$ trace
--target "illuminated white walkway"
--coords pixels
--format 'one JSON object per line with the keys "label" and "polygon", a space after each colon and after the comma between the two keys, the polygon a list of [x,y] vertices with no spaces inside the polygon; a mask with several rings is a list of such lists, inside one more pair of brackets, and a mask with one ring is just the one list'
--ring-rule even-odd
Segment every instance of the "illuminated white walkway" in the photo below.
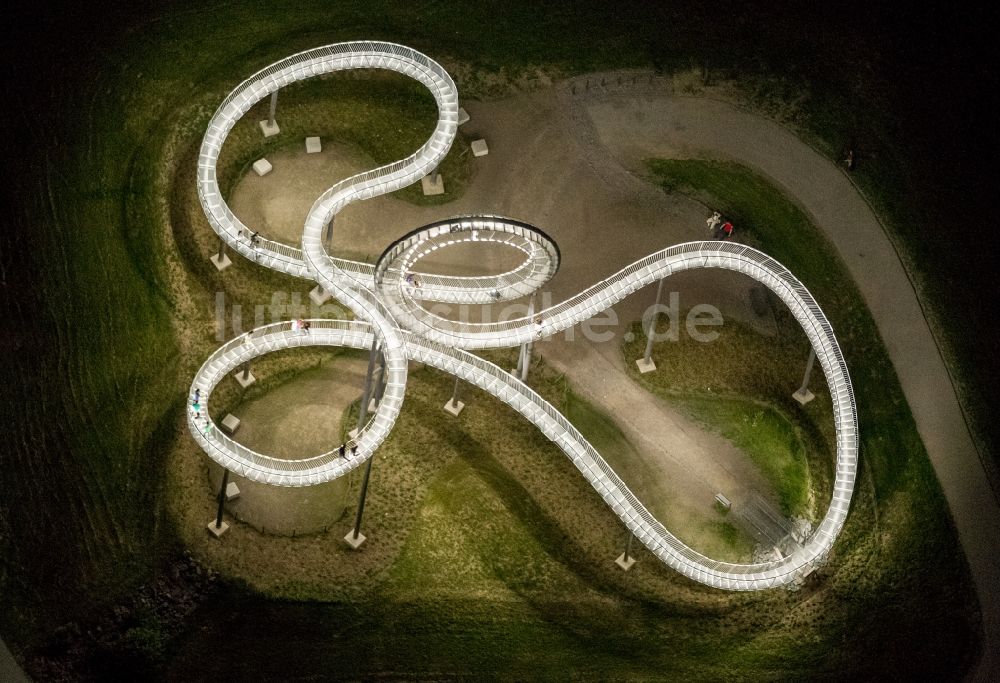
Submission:
{"label": "illuminated white walkway", "polygon": [[[723,589],[753,590],[785,585],[808,573],[828,552],[848,514],[857,463],[857,418],[849,375],[831,327],[811,295],[787,269],[755,249],[734,243],[697,242],[673,246],[641,259],[568,300],[525,317],[501,323],[475,324],[453,322],[431,315],[418,305],[418,300],[477,303],[518,298],[537,290],[559,267],[559,249],[543,232],[522,222],[495,216],[463,216],[416,230],[390,245],[374,267],[328,256],[323,243],[323,231],[347,204],[401,189],[431,172],[448,153],[456,132],[458,99],[453,81],[437,63],[411,49],[389,43],[361,42],[331,45],[295,55],[262,70],[235,88],[209,122],[199,158],[199,196],[212,227],[231,248],[262,265],[315,281],[355,313],[356,321],[313,320],[309,333],[291,329],[290,322],[261,327],[226,344],[210,356],[195,377],[192,389],[200,389],[205,416],[213,388],[229,373],[251,359],[279,349],[323,345],[367,349],[377,344],[385,358],[388,382],[374,415],[358,436],[356,457],[339,458],[335,450],[306,460],[279,460],[243,447],[191,412],[188,425],[197,442],[214,461],[237,474],[274,485],[303,486],[329,481],[365,463],[389,434],[403,402],[408,359],[423,362],[451,373],[495,395],[533,423],[564,452],[636,537],[666,564],[694,580]],[[812,536],[794,554],[777,561],[747,565],[719,562],[702,556],[676,539],[649,513],[590,444],[556,409],[508,372],[461,349],[511,347],[573,327],[648,284],[676,272],[695,268],[720,268],[742,272],[765,285],[784,301],[809,337],[830,387],[837,435],[836,473],[831,504]],[[301,250],[265,240],[253,245],[246,238],[252,231],[235,217],[221,196],[215,177],[216,161],[229,130],[253,105],[289,83],[335,70],[383,68],[411,76],[428,87],[438,105],[439,120],[428,142],[406,159],[344,180],[320,195],[305,220]],[[418,262],[428,252],[471,240],[520,249],[525,259],[517,268],[500,275],[471,278],[437,276],[419,273]]]}

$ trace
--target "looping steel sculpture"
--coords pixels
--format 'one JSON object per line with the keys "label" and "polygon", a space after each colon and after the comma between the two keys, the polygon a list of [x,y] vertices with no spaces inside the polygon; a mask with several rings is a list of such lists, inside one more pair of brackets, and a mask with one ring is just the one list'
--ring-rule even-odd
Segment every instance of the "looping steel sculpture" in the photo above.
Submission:
{"label": "looping steel sculpture", "polygon": [[[455,84],[439,64],[410,48],[383,42],[350,42],[321,47],[288,57],[254,74],[231,92],[211,118],[199,153],[198,194],[210,225],[230,248],[261,265],[313,281],[352,311],[357,320],[312,320],[308,335],[283,323],[262,326],[221,346],[207,359],[193,380],[192,391],[199,389],[205,417],[189,412],[188,427],[201,448],[219,465],[246,478],[279,486],[309,486],[335,479],[367,462],[390,432],[403,403],[409,359],[423,362],[478,386],[514,408],[557,444],[625,525],[661,561],[690,578],[711,586],[734,590],[757,590],[789,584],[808,573],[829,551],[848,514],[856,473],[858,434],[856,407],[846,364],[828,321],[806,288],[784,267],[756,249],[729,242],[694,242],[672,246],[637,261],[573,297],[533,315],[498,323],[461,323],[432,315],[418,301],[481,304],[514,299],[534,292],[554,275],[561,259],[557,245],[539,229],[522,222],[497,216],[462,216],[420,228],[392,243],[373,266],[330,256],[323,245],[322,231],[347,204],[398,190],[432,172],[448,153],[457,131],[458,96]],[[837,440],[836,471],[831,504],[815,531],[794,553],[777,560],[750,565],[715,561],[686,546],[652,516],[593,447],[561,413],[510,373],[464,350],[515,346],[564,330],[595,315],[639,289],[673,273],[694,268],[720,268],[744,273],[768,287],[787,305],[809,338],[830,387]],[[305,221],[300,249],[265,239],[249,241],[250,230],[232,213],[222,196],[216,178],[217,157],[231,128],[253,105],[290,83],[331,72],[356,69],[386,69],[407,75],[427,86],[438,106],[438,122],[429,139],[409,157],[336,183],[315,201]],[[302,460],[285,460],[252,451],[212,427],[207,411],[213,389],[226,375],[253,359],[276,350],[308,346],[336,346],[367,349],[377,345],[385,360],[387,384],[372,418],[356,437],[356,455],[344,458],[335,450]],[[481,277],[442,276],[418,272],[420,260],[433,251],[468,242],[495,244],[522,252],[524,260],[509,272]]]}

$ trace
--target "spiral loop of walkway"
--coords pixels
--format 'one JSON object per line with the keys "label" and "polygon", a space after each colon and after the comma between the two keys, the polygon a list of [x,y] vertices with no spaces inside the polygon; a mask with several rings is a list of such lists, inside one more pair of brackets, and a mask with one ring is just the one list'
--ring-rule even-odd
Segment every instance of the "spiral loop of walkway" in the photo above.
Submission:
{"label": "spiral loop of walkway", "polygon": [[[356,455],[341,459],[335,450],[303,460],[284,460],[254,452],[215,429],[211,419],[189,411],[188,426],[199,446],[221,466],[252,480],[283,486],[306,486],[331,481],[366,462],[390,432],[403,402],[408,360],[417,360],[450,373],[486,391],[514,408],[559,446],[632,533],[663,562],[691,579],[726,590],[757,590],[789,584],[808,573],[828,553],[847,516],[854,486],[858,452],[857,413],[847,367],[831,326],[807,289],[783,266],[757,250],[735,243],[699,242],[675,245],[639,260],[566,301],[524,317],[499,323],[473,324],[442,319],[421,307],[420,301],[479,303],[517,298],[536,291],[556,272],[560,257],[556,243],[534,226],[500,216],[467,216],[441,221],[409,233],[389,246],[374,267],[329,256],[322,242],[322,231],[347,204],[401,189],[432,171],[446,155],[456,134],[458,99],[454,82],[438,64],[414,50],[390,43],[354,42],[327,46],[300,53],[265,68],[238,86],[219,107],[208,126],[199,157],[199,196],[211,226],[232,249],[259,264],[314,281],[349,308],[357,320],[312,320],[310,331],[293,330],[290,323],[267,324],[221,346],[202,365],[191,388],[200,390],[206,416],[212,391],[225,376],[250,360],[277,350],[308,346],[340,346],[361,349],[379,347],[386,361],[387,386],[372,418],[358,436]],[[769,288],[789,307],[807,335],[830,387],[837,442],[836,472],[830,508],[811,536],[793,553],[776,561],[739,565],[710,559],[683,544],[655,519],[593,447],[559,411],[510,373],[464,350],[514,346],[564,330],[592,317],[640,288],[674,273],[695,268],[721,268],[746,274]],[[316,200],[305,221],[301,250],[272,241],[248,242],[249,229],[236,218],[222,197],[215,176],[216,161],[228,132],[253,105],[288,83],[339,70],[367,68],[389,69],[410,76],[427,86],[438,105],[439,121],[427,143],[406,159],[357,175],[334,185]],[[480,277],[434,276],[417,272],[420,260],[437,249],[469,242],[482,242],[516,249],[525,256],[519,266],[503,274]]]}

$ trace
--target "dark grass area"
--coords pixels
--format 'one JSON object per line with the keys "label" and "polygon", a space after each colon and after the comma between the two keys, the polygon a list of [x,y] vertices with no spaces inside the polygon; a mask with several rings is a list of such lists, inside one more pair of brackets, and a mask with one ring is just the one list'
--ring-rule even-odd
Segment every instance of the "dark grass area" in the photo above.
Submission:
{"label": "dark grass area", "polygon": [[[996,232],[978,227],[989,214],[982,174],[995,149],[996,90],[982,54],[990,42],[972,35],[982,25],[972,8],[898,13],[863,4],[844,10],[781,2],[762,9],[733,2],[616,5],[591,2],[562,7],[522,2],[496,7],[435,1],[422,3],[193,5],[116,3],[58,9],[44,4],[13,6],[6,17],[16,36],[3,44],[10,86],[2,127],[7,148],[5,188],[12,201],[0,237],[3,297],[3,424],[8,428],[0,472],[0,632],[18,648],[39,643],[52,628],[130,590],[174,550],[175,537],[163,512],[163,469],[189,377],[170,325],[177,303],[170,300],[160,247],[158,199],[169,194],[158,171],[167,155],[166,141],[187,125],[182,143],[196,145],[202,123],[226,90],[254,69],[296,50],[360,36],[398,40],[440,58],[515,77],[535,64],[565,72],[653,63],[665,68],[706,63],[712,71],[745,77],[763,102],[807,93],[799,121],[832,156],[851,145],[861,152],[857,181],[891,219],[902,248],[927,275],[929,298],[944,316],[977,411],[991,377],[1000,376],[1000,361],[990,347],[997,316],[991,296]],[[890,467],[874,472],[880,491],[902,485]],[[994,445],[1000,440],[1000,425],[984,417],[979,424]],[[903,617],[888,588],[879,605]],[[470,78],[468,94],[488,94],[490,87]],[[919,493],[937,496],[937,488],[918,477]],[[905,657],[903,641],[899,645],[886,656]],[[852,638],[866,636],[871,626],[859,625]]]}

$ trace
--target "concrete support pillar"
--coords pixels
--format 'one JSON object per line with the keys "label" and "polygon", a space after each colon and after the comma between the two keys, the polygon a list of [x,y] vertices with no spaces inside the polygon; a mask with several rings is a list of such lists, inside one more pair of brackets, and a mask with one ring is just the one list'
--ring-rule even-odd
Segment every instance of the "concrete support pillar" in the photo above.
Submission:
{"label": "concrete support pillar", "polygon": [[[374,455],[367,460],[361,488],[354,527],[345,537],[345,541],[354,549],[358,549],[367,539],[360,531],[366,500],[367,491]],[[356,432],[360,433],[366,423],[368,412],[368,404],[371,393],[373,372],[378,355],[378,338],[373,338],[362,397],[359,407],[359,418]]]}
{"label": "concrete support pillar", "polygon": [[220,272],[231,265],[231,261],[226,253],[224,240],[220,237],[219,242],[219,249],[217,253],[211,257],[211,261]]}
{"label": "concrete support pillar", "polygon": [[618,557],[615,562],[622,570],[627,571],[635,564],[635,558],[630,555],[632,541],[634,537],[632,533],[629,531],[623,554]]}
{"label": "concrete support pillar", "polygon": [[332,239],[334,230],[334,225],[335,217],[330,219],[330,221],[326,228],[324,241],[325,240],[327,251],[329,251],[332,243]]}
{"label": "concrete support pillar", "polygon": [[223,521],[224,508],[224,504],[226,500],[226,492],[228,481],[229,473],[228,469],[224,469],[223,477],[218,496],[218,506],[216,519],[208,524],[208,530],[214,537],[219,538],[229,529],[229,524]]}
{"label": "concrete support pillar", "polygon": [[374,395],[369,404],[369,412],[373,412],[382,398],[387,384],[386,367],[386,363],[384,353],[379,353],[379,363],[378,378],[375,382]]}
{"label": "concrete support pillar", "polygon": [[445,411],[457,417],[463,409],[465,404],[458,400],[459,386],[460,378],[456,375],[452,396],[444,407]]}
{"label": "concrete support pillar", "polygon": [[[519,378],[523,382],[527,382],[528,373],[530,366],[533,343],[533,339],[529,339],[527,343],[522,346],[522,362],[519,368],[520,372]],[[533,320],[535,305],[535,296],[533,293],[529,301],[528,318],[533,326]],[[532,327],[532,334],[534,334],[534,330]]]}
{"label": "concrete support pillar", "polygon": [[804,406],[815,398],[814,394],[808,389],[808,386],[816,356],[815,349],[811,348],[807,362],[802,384],[798,390],[793,393],[793,398]]}
{"label": "concrete support pillar", "polygon": [[275,120],[278,96],[278,91],[274,91],[271,95],[270,105],[268,118],[259,122],[259,125],[266,139],[267,138],[277,134],[281,131]]}
{"label": "concrete support pillar", "polygon": [[656,298],[654,305],[654,311],[647,330],[646,329],[647,341],[644,357],[636,361],[636,363],[641,373],[653,372],[656,368],[655,364],[651,359],[651,353],[656,330],[664,280],[660,279],[658,284]]}
{"label": "concrete support pillar", "polygon": [[238,382],[244,389],[253,384],[257,380],[250,370],[250,362],[248,361],[243,364],[241,369],[237,372],[235,377]]}

